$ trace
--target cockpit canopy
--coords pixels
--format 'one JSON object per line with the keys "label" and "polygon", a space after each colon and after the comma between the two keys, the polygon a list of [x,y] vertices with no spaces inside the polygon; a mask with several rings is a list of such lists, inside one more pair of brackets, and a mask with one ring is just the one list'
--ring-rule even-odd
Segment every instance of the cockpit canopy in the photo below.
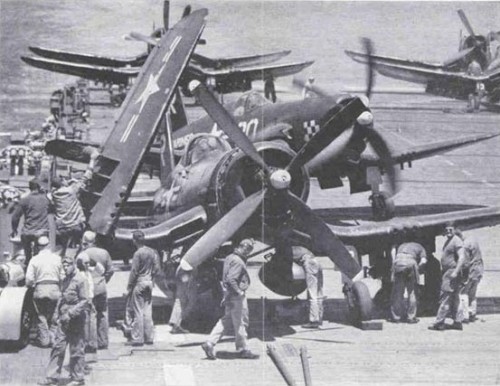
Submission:
{"label": "cockpit canopy", "polygon": [[263,95],[255,91],[251,91],[244,94],[240,97],[238,99],[235,103],[233,113],[234,116],[241,116],[253,110],[258,107],[268,104],[270,104],[270,101],[266,99]]}
{"label": "cockpit canopy", "polygon": [[182,165],[187,166],[197,163],[211,156],[214,156],[227,151],[231,148],[227,141],[220,137],[206,133],[196,135],[191,139],[186,147],[186,150],[181,160]]}

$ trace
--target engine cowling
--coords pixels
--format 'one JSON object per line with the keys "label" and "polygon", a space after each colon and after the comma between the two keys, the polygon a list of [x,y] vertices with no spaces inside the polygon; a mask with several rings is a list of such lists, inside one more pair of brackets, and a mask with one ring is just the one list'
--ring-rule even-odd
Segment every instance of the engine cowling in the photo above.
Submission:
{"label": "engine cowling", "polygon": [[[208,206],[213,209],[209,215],[212,220],[217,220],[243,199],[260,190],[267,182],[263,170],[239,149],[233,149],[221,159],[211,177],[208,199]],[[296,153],[285,144],[277,142],[261,142],[254,144],[257,150],[272,170],[285,168]],[[290,191],[297,196],[306,201],[309,193],[310,185],[308,172],[304,167],[292,172]]]}

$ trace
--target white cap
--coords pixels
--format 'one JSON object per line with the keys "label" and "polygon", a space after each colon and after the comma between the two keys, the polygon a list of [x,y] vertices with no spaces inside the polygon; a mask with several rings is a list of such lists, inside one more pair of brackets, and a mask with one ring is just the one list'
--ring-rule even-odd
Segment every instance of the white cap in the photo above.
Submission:
{"label": "white cap", "polygon": [[89,243],[93,243],[95,240],[96,236],[95,232],[91,231],[85,231],[83,235],[83,242]]}
{"label": "white cap", "polygon": [[48,237],[46,236],[40,236],[37,241],[37,242],[39,246],[44,246],[48,245],[50,241]]}

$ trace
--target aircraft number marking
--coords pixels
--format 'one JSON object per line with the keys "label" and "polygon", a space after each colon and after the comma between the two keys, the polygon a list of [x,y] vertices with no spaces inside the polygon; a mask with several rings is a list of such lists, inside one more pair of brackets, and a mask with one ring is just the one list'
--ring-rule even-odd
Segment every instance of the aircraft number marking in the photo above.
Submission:
{"label": "aircraft number marking", "polygon": [[[242,131],[245,135],[251,138],[256,136],[257,130],[259,124],[259,120],[257,118],[253,118],[248,121],[239,121],[238,126]],[[218,127],[217,123],[214,123],[213,128],[212,126],[211,134],[222,137],[222,138],[227,139],[227,135]]]}

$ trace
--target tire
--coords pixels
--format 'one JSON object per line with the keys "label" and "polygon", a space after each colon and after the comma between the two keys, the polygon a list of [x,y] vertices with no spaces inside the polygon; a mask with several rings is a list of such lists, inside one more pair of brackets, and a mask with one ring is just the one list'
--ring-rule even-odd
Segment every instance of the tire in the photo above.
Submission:
{"label": "tire", "polygon": [[371,320],[372,316],[373,306],[373,301],[367,286],[362,282],[358,281],[353,283],[352,288],[351,286],[348,302],[351,320],[354,325],[359,325],[363,321]]}

